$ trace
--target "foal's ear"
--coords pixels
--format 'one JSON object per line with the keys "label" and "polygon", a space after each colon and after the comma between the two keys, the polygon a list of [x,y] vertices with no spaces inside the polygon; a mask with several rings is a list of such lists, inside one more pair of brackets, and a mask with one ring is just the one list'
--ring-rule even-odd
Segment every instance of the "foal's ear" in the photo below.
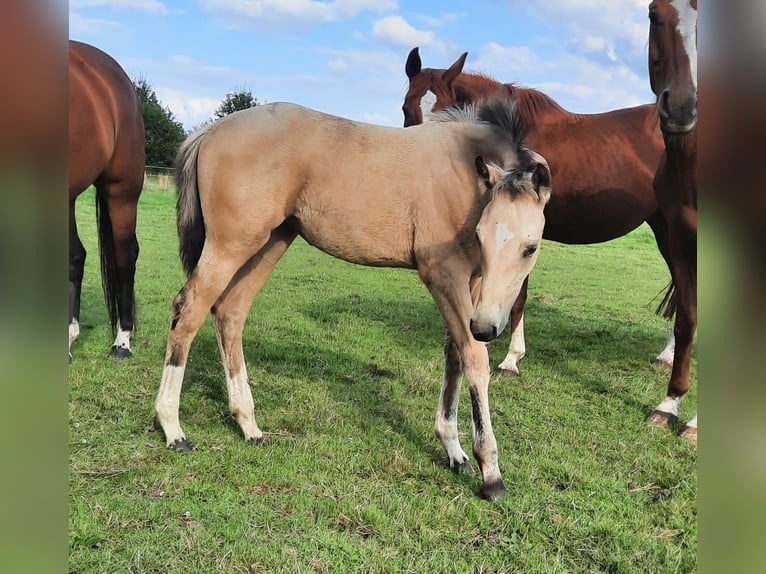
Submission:
{"label": "foal's ear", "polygon": [[411,79],[420,73],[422,68],[422,64],[421,59],[419,55],[419,49],[416,45],[410,52],[407,59],[405,69],[407,77]]}
{"label": "foal's ear", "polygon": [[481,155],[480,155],[475,158],[475,164],[478,176],[479,176],[486,187],[487,190],[491,190],[497,182],[500,176],[500,171],[494,166],[490,164],[487,164]]}
{"label": "foal's ear", "polygon": [[547,163],[538,162],[535,167],[532,173],[531,180],[535,190],[538,194],[539,200],[544,205],[548,203],[551,195],[551,175]]}

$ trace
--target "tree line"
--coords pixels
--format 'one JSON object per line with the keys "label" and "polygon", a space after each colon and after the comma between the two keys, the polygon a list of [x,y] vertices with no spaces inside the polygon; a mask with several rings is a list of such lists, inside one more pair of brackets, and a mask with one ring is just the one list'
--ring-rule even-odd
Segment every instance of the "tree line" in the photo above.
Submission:
{"label": "tree line", "polygon": [[[171,110],[160,102],[154,89],[144,77],[132,80],[140,101],[146,136],[146,166],[172,167],[177,151],[187,134],[181,122],[177,120]],[[236,91],[228,93],[214,112],[212,118],[195,128],[224,117],[234,112],[256,106],[260,104],[249,89],[242,88]]]}

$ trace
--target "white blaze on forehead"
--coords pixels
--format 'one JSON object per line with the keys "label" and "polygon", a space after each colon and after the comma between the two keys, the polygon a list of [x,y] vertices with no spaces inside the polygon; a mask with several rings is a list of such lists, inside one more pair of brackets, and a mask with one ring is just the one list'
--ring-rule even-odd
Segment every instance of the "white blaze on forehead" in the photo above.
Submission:
{"label": "white blaze on forehead", "polygon": [[435,94],[429,90],[423,96],[420,101],[420,106],[422,115],[423,123],[430,122],[430,115],[436,103],[437,98]]}
{"label": "white blaze on forehead", "polygon": [[506,242],[514,238],[515,236],[514,232],[504,223],[498,223],[496,227],[495,236],[496,245],[496,249],[499,251],[503,246]]}
{"label": "white blaze on forehead", "polygon": [[696,35],[697,11],[692,8],[689,0],[673,0],[672,5],[677,11],[679,17],[679,21],[677,29],[683,40],[684,47],[690,62],[691,77],[695,92],[697,91],[697,58]]}

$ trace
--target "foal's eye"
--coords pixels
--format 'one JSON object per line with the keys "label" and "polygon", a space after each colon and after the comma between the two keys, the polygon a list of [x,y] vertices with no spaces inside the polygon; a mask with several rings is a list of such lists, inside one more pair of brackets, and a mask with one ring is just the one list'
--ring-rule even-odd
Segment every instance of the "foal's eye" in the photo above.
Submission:
{"label": "foal's eye", "polygon": [[535,253],[537,249],[537,245],[529,245],[524,251],[523,255],[524,259],[529,257]]}

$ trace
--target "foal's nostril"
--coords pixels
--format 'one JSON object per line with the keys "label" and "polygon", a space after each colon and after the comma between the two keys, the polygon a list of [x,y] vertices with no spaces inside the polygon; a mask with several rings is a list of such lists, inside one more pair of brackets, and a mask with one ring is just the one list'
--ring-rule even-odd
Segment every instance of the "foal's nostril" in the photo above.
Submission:
{"label": "foal's nostril", "polygon": [[659,116],[664,120],[668,119],[669,115],[668,105],[669,95],[669,91],[666,89],[661,92],[661,93],[658,99],[657,108]]}

